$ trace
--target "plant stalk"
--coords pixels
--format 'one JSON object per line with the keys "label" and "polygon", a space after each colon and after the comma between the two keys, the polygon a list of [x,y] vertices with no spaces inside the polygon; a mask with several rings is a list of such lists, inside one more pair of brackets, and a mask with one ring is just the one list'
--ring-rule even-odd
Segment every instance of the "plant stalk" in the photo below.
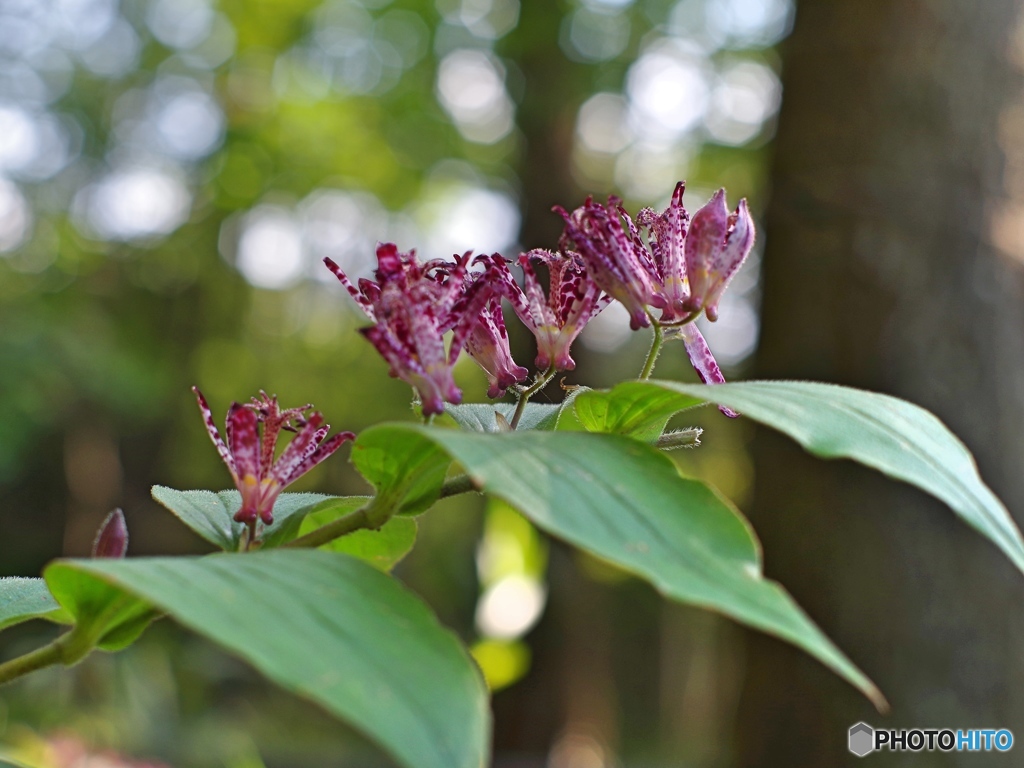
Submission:
{"label": "plant stalk", "polygon": [[0,686],[32,672],[58,663],[67,666],[75,665],[87,656],[95,647],[100,638],[97,627],[105,626],[104,618],[119,611],[128,596],[110,604],[95,621],[87,624],[77,623],[68,631],[47,644],[28,653],[0,664]]}
{"label": "plant stalk", "polygon": [[509,424],[512,430],[516,430],[524,412],[529,399],[548,384],[555,374],[555,369],[553,363],[544,374],[538,377],[536,381],[528,388],[521,392],[517,406],[513,416]]}
{"label": "plant stalk", "polygon": [[[392,516],[393,512],[383,515],[383,522],[380,515],[373,515],[378,522],[375,524],[368,513],[373,501],[366,506],[333,521],[302,536],[282,545],[281,548],[315,548],[341,537],[363,529],[378,529]],[[440,490],[439,499],[477,490],[468,474],[463,474],[446,481]]]}
{"label": "plant stalk", "polygon": [[333,521],[304,535],[282,545],[281,548],[315,548],[341,537],[362,529],[371,528],[370,521],[367,513],[368,505]]}
{"label": "plant stalk", "polygon": [[447,480],[442,487],[439,498],[444,498],[478,490],[477,489],[468,474],[462,474]]}
{"label": "plant stalk", "polygon": [[651,347],[639,378],[643,380],[649,379],[653,371],[664,341],[664,333],[660,323],[652,318],[653,336]]}
{"label": "plant stalk", "polygon": [[52,642],[28,653],[0,664],[0,686],[36,670],[61,663],[63,658],[63,651],[60,637]]}
{"label": "plant stalk", "polygon": [[655,443],[655,447],[661,450],[673,450],[679,448],[692,448],[700,445],[700,437],[703,430],[697,427],[690,427],[690,428],[666,433],[660,436]]}

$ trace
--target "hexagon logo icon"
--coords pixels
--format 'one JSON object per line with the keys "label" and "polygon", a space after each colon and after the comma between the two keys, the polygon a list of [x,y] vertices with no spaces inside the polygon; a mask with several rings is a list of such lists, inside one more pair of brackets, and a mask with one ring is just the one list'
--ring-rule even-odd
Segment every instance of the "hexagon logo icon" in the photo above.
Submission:
{"label": "hexagon logo icon", "polygon": [[873,741],[873,737],[874,729],[865,723],[861,722],[850,727],[848,734],[848,748],[850,752],[859,757],[863,757],[870,753],[874,750]]}

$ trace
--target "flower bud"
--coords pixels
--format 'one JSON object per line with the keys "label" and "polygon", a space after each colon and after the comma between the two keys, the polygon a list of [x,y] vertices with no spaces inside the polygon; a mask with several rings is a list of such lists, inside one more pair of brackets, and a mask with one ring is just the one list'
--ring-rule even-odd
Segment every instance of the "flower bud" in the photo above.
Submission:
{"label": "flower bud", "polygon": [[726,206],[724,190],[719,190],[710,201],[694,215],[685,245],[686,268],[690,294],[687,308],[693,311],[704,310],[709,321],[716,321],[718,316],[718,304],[724,290],[751,250],[755,236],[755,228],[745,200],[741,200],[735,211],[730,214]]}
{"label": "flower bud", "polygon": [[128,533],[124,516],[122,510],[117,508],[106,517],[99,529],[93,545],[92,558],[124,558],[127,550],[128,542]]}

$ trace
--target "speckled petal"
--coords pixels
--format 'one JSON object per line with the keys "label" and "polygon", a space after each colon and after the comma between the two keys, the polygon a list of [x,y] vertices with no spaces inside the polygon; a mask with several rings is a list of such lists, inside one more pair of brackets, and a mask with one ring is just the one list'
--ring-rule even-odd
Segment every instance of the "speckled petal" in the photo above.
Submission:
{"label": "speckled petal", "polygon": [[205,398],[201,392],[196,386],[191,389],[195,395],[209,435],[218,453],[231,472],[233,478],[237,480],[238,474],[236,469],[234,460],[228,447],[222,439],[213,419],[212,412]]}
{"label": "speckled petal", "polygon": [[[725,379],[703,336],[694,323],[689,323],[678,330],[679,335],[683,339],[686,351],[691,363],[704,384],[718,384],[725,383]],[[724,406],[719,406],[719,410],[725,415],[731,418],[739,417],[738,413]]]}

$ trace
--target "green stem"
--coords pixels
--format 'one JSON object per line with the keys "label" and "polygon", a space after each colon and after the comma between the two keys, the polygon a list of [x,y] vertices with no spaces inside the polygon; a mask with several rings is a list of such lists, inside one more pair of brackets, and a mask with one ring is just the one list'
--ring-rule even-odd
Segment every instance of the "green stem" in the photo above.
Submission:
{"label": "green stem", "polygon": [[509,424],[512,430],[516,430],[530,398],[548,384],[555,374],[555,368],[553,363],[544,374],[539,376],[531,386],[521,392],[517,406],[513,416]]}
{"label": "green stem", "polygon": [[114,601],[93,621],[87,624],[78,623],[65,633],[48,644],[21,656],[0,664],[0,685],[9,682],[32,672],[58,663],[67,666],[75,665],[87,656],[95,647],[100,638],[99,628],[107,626],[107,618],[121,609],[125,601],[132,598],[127,595]]}
{"label": "green stem", "polygon": [[282,545],[282,548],[316,548],[331,541],[359,530],[371,527],[367,511],[368,505],[350,514],[337,519],[307,534]]}
{"label": "green stem", "polygon": [[63,658],[63,653],[60,637],[49,644],[21,656],[0,664],[0,686],[36,670],[61,663]]}
{"label": "green stem", "polygon": [[649,379],[653,371],[664,341],[664,334],[660,323],[652,318],[652,325],[654,333],[651,347],[639,378],[643,380]]}
{"label": "green stem", "polygon": [[452,478],[446,481],[441,489],[440,498],[444,498],[478,490],[469,476],[464,474]]}
{"label": "green stem", "polygon": [[[378,521],[375,525],[368,512],[373,502],[372,501],[364,507],[331,522],[283,545],[282,548],[315,548],[334,540],[359,530],[380,528],[394,513],[385,514],[381,522],[381,515],[375,514],[374,519]],[[439,499],[477,490],[468,475],[463,474],[446,481],[440,490]]]}

